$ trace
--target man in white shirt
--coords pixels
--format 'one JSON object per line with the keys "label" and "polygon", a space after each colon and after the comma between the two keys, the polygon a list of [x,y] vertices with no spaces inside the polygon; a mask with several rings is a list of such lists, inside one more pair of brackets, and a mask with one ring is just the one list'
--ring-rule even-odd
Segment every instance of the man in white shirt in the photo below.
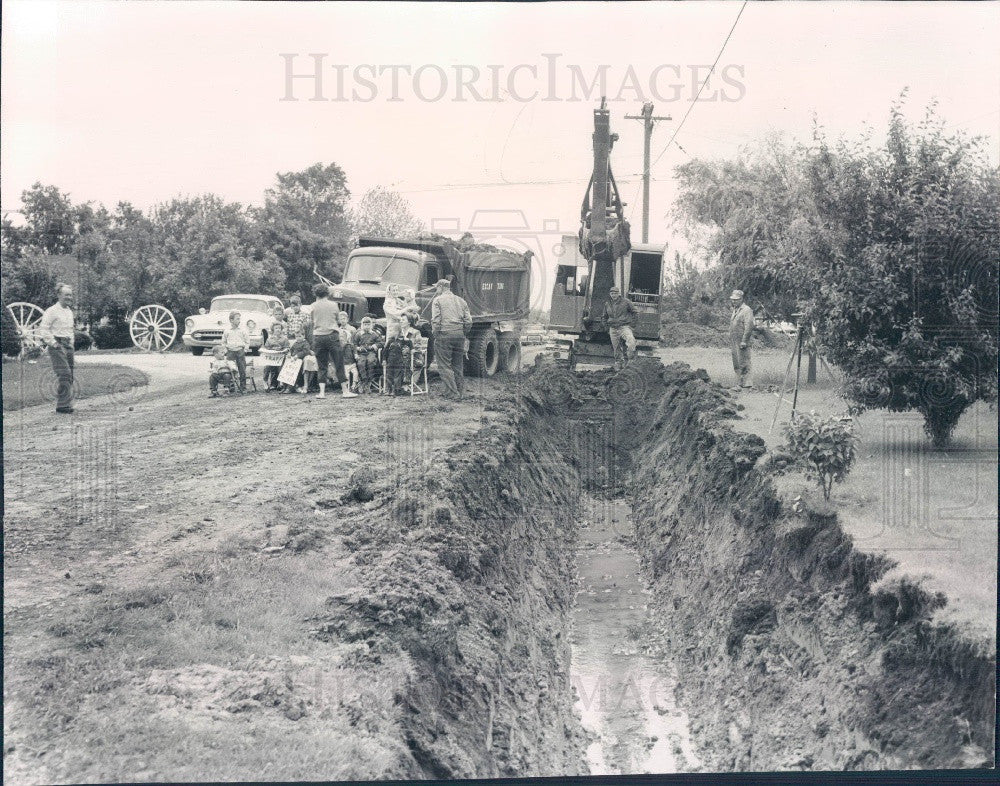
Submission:
{"label": "man in white shirt", "polygon": [[56,412],[62,414],[73,414],[74,384],[74,352],[75,322],[73,309],[73,289],[69,285],[60,283],[56,288],[58,301],[47,309],[43,314],[39,329],[40,338],[48,350],[54,372],[58,380],[58,387]]}

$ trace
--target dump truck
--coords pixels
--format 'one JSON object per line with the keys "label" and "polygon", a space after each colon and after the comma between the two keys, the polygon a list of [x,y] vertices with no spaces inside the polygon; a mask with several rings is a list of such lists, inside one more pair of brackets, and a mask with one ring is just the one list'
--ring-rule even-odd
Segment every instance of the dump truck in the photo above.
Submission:
{"label": "dump truck", "polygon": [[660,306],[664,245],[631,243],[630,228],[610,165],[610,152],[619,135],[610,133],[610,113],[603,98],[600,107],[594,111],[593,155],[594,165],[581,207],[581,224],[575,243],[563,241],[564,248],[572,249],[572,258],[563,259],[557,268],[550,308],[549,330],[557,334],[554,344],[555,357],[574,367],[578,364],[606,365],[615,361],[609,333],[602,319],[611,286],[616,286],[635,306],[639,316],[633,329],[638,353],[652,356],[660,338]]}
{"label": "dump truck", "polygon": [[530,300],[531,251],[522,254],[474,243],[468,236],[458,243],[444,237],[408,239],[361,237],[355,249],[350,252],[341,283],[326,282],[331,287],[333,300],[348,314],[351,324],[357,326],[365,316],[372,316],[378,324],[385,325],[384,303],[389,285],[394,283],[413,291],[420,314],[419,330],[431,340],[428,351],[433,359],[433,343],[430,326],[431,308],[436,282],[441,278],[451,279],[453,292],[467,300],[473,320],[466,371],[468,375],[488,377],[505,370],[516,370],[520,363],[520,335],[528,316]]}

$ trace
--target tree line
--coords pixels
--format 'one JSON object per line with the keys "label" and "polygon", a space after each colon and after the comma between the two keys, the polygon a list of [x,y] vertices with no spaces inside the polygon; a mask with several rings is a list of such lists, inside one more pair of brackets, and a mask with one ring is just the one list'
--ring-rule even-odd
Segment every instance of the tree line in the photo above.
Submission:
{"label": "tree line", "polygon": [[0,231],[3,257],[2,280],[3,302],[26,301],[46,306],[53,299],[53,288],[69,258],[79,272],[73,280],[82,317],[92,324],[105,317],[119,324],[133,309],[148,303],[162,303],[180,316],[193,313],[215,295],[240,291],[305,295],[316,280],[315,272],[337,281],[357,235],[408,235],[422,230],[405,198],[381,187],[369,190],[353,208],[345,174],[337,164],[317,163],[303,170],[277,174],[275,183],[265,192],[262,206],[243,205],[212,194],[176,198],[144,211],[125,201],[110,209],[94,202],[77,203],[56,186],[37,183],[22,193],[21,221],[5,216]]}

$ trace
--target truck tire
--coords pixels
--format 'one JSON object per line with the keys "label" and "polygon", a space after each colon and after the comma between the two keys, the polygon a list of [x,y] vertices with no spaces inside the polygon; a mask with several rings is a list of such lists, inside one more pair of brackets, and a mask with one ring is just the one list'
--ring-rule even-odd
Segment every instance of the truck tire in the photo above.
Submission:
{"label": "truck tire", "polygon": [[488,328],[471,336],[468,363],[469,376],[478,377],[492,377],[498,372],[500,359],[499,344],[496,332],[493,328]]}
{"label": "truck tire", "polygon": [[500,370],[513,373],[517,373],[520,369],[521,352],[520,341],[518,335],[512,332],[501,333],[499,341],[499,358]]}

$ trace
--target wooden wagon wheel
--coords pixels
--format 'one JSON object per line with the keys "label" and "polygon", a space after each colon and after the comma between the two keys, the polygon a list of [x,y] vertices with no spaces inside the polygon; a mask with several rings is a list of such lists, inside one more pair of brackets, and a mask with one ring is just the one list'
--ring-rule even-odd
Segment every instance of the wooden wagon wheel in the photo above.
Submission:
{"label": "wooden wagon wheel", "polygon": [[39,334],[40,325],[44,312],[40,307],[32,303],[19,301],[11,303],[6,307],[15,324],[21,347],[20,356],[23,357],[27,353],[41,346],[41,338]]}
{"label": "wooden wagon wheel", "polygon": [[152,351],[163,352],[173,344],[177,334],[177,322],[170,310],[161,305],[155,304],[149,304],[141,307],[135,311],[129,322],[130,336],[135,346],[146,351]]}

